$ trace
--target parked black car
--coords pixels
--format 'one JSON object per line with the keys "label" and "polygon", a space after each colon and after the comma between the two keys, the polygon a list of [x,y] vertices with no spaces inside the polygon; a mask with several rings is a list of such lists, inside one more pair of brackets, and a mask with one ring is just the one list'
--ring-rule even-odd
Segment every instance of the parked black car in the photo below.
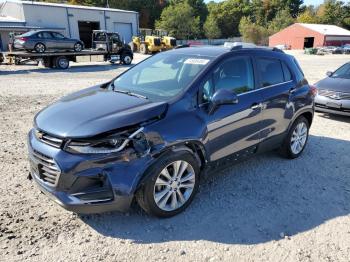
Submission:
{"label": "parked black car", "polygon": [[38,53],[43,53],[50,50],[65,50],[79,52],[84,49],[84,44],[81,40],[68,38],[61,34],[57,32],[45,31],[31,31],[15,37],[14,46],[15,49],[20,49],[25,50],[30,52],[34,51]]}
{"label": "parked black car", "polygon": [[200,47],[177,49],[157,54],[136,65],[109,82],[68,95],[37,114],[34,121],[35,127],[29,134],[28,142],[32,176],[43,192],[65,208],[80,213],[87,213],[127,209],[135,198],[140,206],[151,214],[162,217],[172,216],[184,210],[191,202],[198,189],[200,178],[207,170],[238,161],[261,152],[278,148],[288,159],[301,156],[307,142],[309,129],[313,119],[315,89],[309,85],[295,59],[282,51],[258,48],[242,48]]}
{"label": "parked black car", "polygon": [[317,95],[315,99],[315,107],[317,111],[348,116],[350,116],[350,63],[346,63],[334,72],[327,72],[327,77],[320,81],[315,84],[318,90]]}

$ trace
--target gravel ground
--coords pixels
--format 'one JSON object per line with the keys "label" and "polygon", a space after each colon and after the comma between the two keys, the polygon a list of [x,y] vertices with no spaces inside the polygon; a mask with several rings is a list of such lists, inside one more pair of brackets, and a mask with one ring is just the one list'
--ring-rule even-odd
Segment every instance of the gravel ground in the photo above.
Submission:
{"label": "gravel ground", "polygon": [[[33,183],[26,179],[28,172],[26,134],[32,126],[32,120],[35,113],[63,95],[111,79],[125,68],[102,63],[72,66],[68,71],[51,70],[34,66],[0,66],[0,130],[1,134],[0,167],[0,193],[1,197],[0,214],[0,253],[2,261],[94,261],[98,260],[113,261],[175,261],[180,259],[190,261],[350,261],[350,118],[316,114],[307,148],[299,159],[293,161],[285,160],[273,152],[259,156],[221,171],[202,182],[199,193],[190,207],[182,214],[170,219],[159,219],[148,216],[136,206],[125,214],[116,212],[104,214],[80,216],[66,211],[40,193]],[[350,56],[337,55],[320,57],[303,55],[298,52],[294,52],[311,83],[323,78],[326,71],[333,70],[349,60]],[[138,56],[137,61],[143,58]]]}

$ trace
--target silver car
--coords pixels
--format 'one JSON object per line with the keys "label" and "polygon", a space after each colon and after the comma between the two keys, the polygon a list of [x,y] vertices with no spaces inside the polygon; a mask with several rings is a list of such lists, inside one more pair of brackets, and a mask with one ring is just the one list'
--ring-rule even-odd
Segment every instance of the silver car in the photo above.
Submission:
{"label": "silver car", "polygon": [[81,40],[68,38],[61,34],[57,32],[45,31],[30,31],[26,33],[18,36],[16,36],[14,43],[14,48],[29,51],[29,52],[34,51],[38,53],[43,53],[47,51],[59,50],[81,52],[84,48],[84,44]]}
{"label": "silver car", "polygon": [[318,92],[317,96],[315,98],[315,107],[316,111],[336,114],[350,116],[350,63],[346,63],[334,72],[327,72],[327,77],[320,81],[315,84],[317,88]]}

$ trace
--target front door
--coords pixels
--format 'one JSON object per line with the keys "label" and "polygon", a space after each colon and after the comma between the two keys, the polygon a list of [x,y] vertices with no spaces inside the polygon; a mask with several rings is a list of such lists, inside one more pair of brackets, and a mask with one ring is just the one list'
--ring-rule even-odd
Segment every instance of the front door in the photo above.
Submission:
{"label": "front door", "polygon": [[[215,161],[247,148],[253,147],[260,142],[261,118],[261,110],[260,106],[262,101],[261,91],[255,89],[254,71],[251,57],[247,56],[236,56],[226,60],[214,69],[209,78],[204,83],[202,87],[201,101],[202,103],[200,107],[201,113],[207,124],[207,141],[205,142],[206,148],[209,153],[211,161]],[[231,105],[222,105],[213,114],[208,114],[205,104],[209,104],[211,96],[220,88],[230,89],[238,95],[238,103]]]}

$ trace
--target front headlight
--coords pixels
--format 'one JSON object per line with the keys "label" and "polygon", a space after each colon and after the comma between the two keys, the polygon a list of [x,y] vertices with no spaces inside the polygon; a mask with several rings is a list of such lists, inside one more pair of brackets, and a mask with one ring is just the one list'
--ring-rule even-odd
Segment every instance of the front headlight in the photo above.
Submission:
{"label": "front headlight", "polygon": [[66,147],[65,147],[67,151],[75,153],[90,154],[105,154],[119,152],[126,148],[130,143],[136,141],[138,145],[140,140],[145,140],[144,136],[142,132],[143,131],[143,127],[130,134],[124,133],[118,134],[101,139],[97,140],[89,141],[69,141]]}

